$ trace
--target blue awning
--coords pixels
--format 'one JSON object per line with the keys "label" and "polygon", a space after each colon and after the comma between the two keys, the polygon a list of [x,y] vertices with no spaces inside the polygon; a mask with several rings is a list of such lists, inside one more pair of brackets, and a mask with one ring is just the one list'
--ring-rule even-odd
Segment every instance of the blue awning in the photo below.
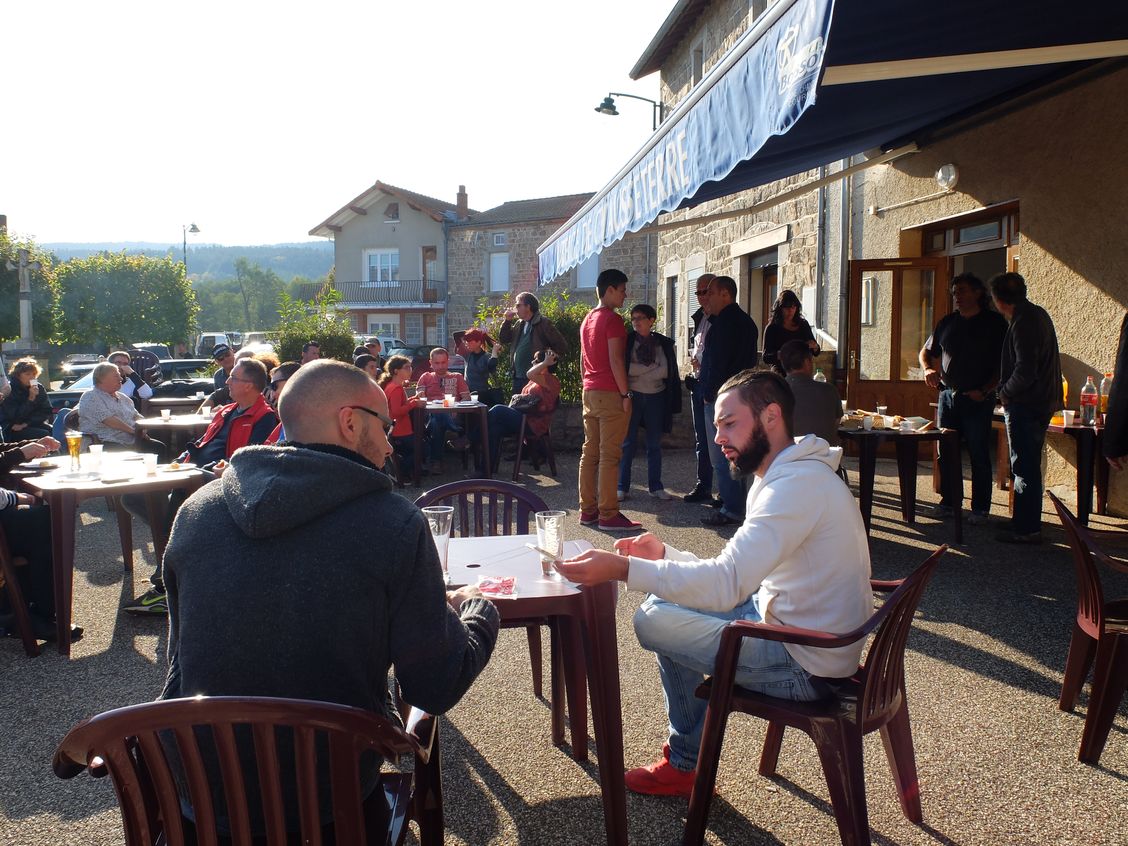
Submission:
{"label": "blue awning", "polygon": [[779,0],[742,37],[617,175],[539,248],[541,280],[551,280],[612,243],[652,222],[658,215],[754,187],[862,152],[911,141],[914,133],[993,105],[1101,58],[1128,55],[1128,2],[1100,0],[1076,4],[1066,12],[1057,0],[947,0],[943,3],[908,3],[903,0]]}

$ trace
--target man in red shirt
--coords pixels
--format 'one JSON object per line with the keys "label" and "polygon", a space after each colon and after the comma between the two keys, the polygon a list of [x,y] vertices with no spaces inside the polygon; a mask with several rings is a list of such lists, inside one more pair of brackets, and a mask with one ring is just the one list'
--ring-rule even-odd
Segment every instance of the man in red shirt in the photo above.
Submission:
{"label": "man in red shirt", "polygon": [[579,467],[580,523],[586,525],[598,524],[599,529],[610,531],[629,531],[641,528],[641,524],[628,519],[620,511],[616,492],[618,465],[631,414],[631,403],[625,363],[626,328],[622,316],[615,310],[622,307],[626,296],[627,276],[619,269],[608,269],[600,273],[596,287],[600,302],[584,319],[580,330],[583,389],[582,395],[584,438]]}

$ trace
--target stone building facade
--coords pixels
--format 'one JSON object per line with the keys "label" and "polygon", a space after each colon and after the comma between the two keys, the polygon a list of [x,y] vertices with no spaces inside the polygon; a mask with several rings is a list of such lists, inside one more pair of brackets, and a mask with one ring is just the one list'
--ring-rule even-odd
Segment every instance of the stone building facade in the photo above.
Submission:
{"label": "stone building facade", "polygon": [[[824,349],[823,367],[833,366],[841,390],[858,402],[873,402],[876,395],[865,387],[877,374],[889,376],[888,389],[921,404],[912,348],[951,307],[943,280],[968,269],[987,279],[996,273],[1016,269],[1026,277],[1030,300],[1044,306],[1054,320],[1073,409],[1084,381],[1112,369],[1120,324],[1128,303],[1128,247],[1113,227],[1123,216],[1128,195],[1128,170],[1119,141],[1128,123],[1128,70],[1110,59],[952,124],[918,133],[919,152],[790,197],[780,205],[755,210],[774,197],[868,160],[863,154],[658,218],[658,302],[665,305],[665,331],[673,332],[684,355],[687,317],[695,310],[694,283],[701,272],[726,273],[738,280],[739,300],[763,330],[772,294],[788,287],[797,293]],[[660,96],[669,114],[767,8],[767,2],[718,0],[678,4],[630,74],[637,79],[658,71]],[[915,271],[916,299],[911,302],[904,282],[892,289],[881,274],[861,275],[862,261],[884,259],[934,261],[935,271]],[[1070,487],[1076,478],[1073,440],[1051,433],[1046,448],[1047,484]],[[1128,513],[1128,481],[1113,471],[1110,492],[1111,510]],[[689,218],[748,208],[750,213],[703,225],[663,226]],[[937,184],[937,172],[943,165],[955,165],[959,181],[949,190]],[[892,358],[891,373],[876,374],[873,363]]]}
{"label": "stone building facade", "polygon": [[469,220],[449,226],[447,234],[448,281],[448,323],[452,332],[471,327],[482,304],[498,307],[512,303],[514,294],[521,291],[532,291],[542,298],[564,290],[574,297],[594,296],[596,278],[603,268],[622,269],[630,278],[629,297],[631,302],[644,301],[654,304],[656,259],[658,242],[657,236],[629,235],[556,280],[539,280],[537,248],[593,195],[587,193],[559,197],[507,202],[496,208],[472,215]]}

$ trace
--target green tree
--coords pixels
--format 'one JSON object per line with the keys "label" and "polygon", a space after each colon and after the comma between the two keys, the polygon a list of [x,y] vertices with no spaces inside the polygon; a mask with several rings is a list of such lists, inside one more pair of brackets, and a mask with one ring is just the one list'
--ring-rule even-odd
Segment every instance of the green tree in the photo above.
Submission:
{"label": "green tree", "polygon": [[36,341],[51,340],[56,332],[58,313],[58,290],[52,274],[53,257],[39,248],[30,239],[14,239],[4,230],[0,230],[0,340],[11,340],[19,337],[19,287],[18,270],[7,270],[7,263],[18,264],[20,248],[29,250],[31,260],[41,262],[41,269],[30,272],[33,331]]}
{"label": "green tree", "polygon": [[281,361],[296,360],[300,358],[303,344],[311,340],[317,340],[321,346],[322,356],[348,362],[352,362],[352,352],[355,342],[347,314],[336,312],[336,305],[341,299],[340,293],[332,289],[326,289],[314,299],[312,304],[291,297],[283,291],[279,299],[279,319],[275,349]]}
{"label": "green tree", "polygon": [[243,303],[245,319],[244,329],[248,330],[273,328],[278,319],[278,299],[285,286],[283,280],[272,270],[266,269],[244,258],[237,258],[235,262],[236,280]]}
{"label": "green tree", "polygon": [[61,314],[59,334],[64,341],[88,345],[113,347],[139,341],[156,341],[172,344],[189,338],[194,328],[199,307],[194,293],[184,274],[183,264],[169,259],[112,253],[67,261],[55,268]]}

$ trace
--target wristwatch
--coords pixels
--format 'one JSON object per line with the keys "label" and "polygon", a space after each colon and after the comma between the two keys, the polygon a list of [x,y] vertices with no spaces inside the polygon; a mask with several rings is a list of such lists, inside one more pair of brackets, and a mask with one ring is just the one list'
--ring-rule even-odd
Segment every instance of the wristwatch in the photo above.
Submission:
{"label": "wristwatch", "polygon": [[632,398],[632,392],[628,391],[627,393],[620,394],[621,398],[624,399],[628,399]]}

